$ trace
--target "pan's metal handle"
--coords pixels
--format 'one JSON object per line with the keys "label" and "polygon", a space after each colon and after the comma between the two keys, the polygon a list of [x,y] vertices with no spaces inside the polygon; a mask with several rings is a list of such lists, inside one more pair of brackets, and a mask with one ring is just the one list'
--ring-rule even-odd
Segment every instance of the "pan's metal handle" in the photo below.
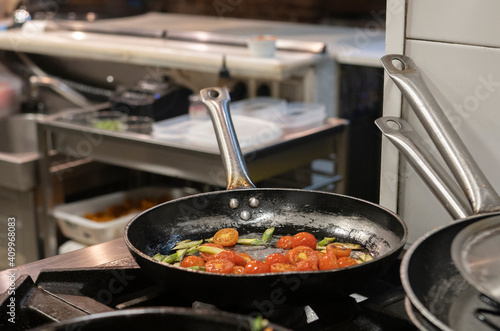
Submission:
{"label": "pan's metal handle", "polygon": [[248,175],[247,169],[236,135],[229,111],[228,104],[230,100],[229,91],[225,88],[213,87],[200,90],[201,99],[207,106],[215,131],[219,148],[227,176],[227,189],[248,188],[256,188],[250,179]]}
{"label": "pan's metal handle", "polygon": [[[500,211],[500,198],[471,155],[442,110],[423,80],[418,69],[412,59],[403,55],[390,54],[382,57],[381,62],[390,78],[394,81],[414,111],[426,130],[468,198],[476,214],[496,211]],[[395,60],[404,66],[400,70],[394,65]]]}
{"label": "pan's metal handle", "polygon": [[473,214],[472,210],[468,201],[458,184],[450,177],[446,171],[432,154],[428,150],[424,145],[423,140],[413,129],[408,122],[396,117],[381,117],[374,122],[381,131],[391,142],[407,159],[419,175],[429,187],[436,197],[454,219],[464,218]]}

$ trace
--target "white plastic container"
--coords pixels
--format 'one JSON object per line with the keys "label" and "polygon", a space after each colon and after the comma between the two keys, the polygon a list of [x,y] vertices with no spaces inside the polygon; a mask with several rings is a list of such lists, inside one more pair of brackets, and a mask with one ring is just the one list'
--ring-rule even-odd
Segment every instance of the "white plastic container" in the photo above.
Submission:
{"label": "white plastic container", "polygon": [[230,108],[232,114],[242,115],[266,120],[275,123],[285,132],[295,132],[304,130],[318,126],[322,124],[326,117],[326,108],[324,104],[296,102],[287,103],[285,99],[279,99],[268,97],[257,97],[231,103]]}
{"label": "white plastic container", "polygon": [[293,102],[288,104],[284,113],[279,122],[280,127],[287,132],[293,132],[302,131],[322,125],[326,118],[326,109],[325,105],[321,104],[309,103]]}
{"label": "white plastic container", "polygon": [[286,100],[282,99],[267,97],[255,97],[231,103],[230,108],[231,114],[240,114],[246,116],[255,117],[263,119],[270,121],[275,121],[286,111],[287,105]]}
{"label": "white plastic container", "polygon": [[[283,130],[272,121],[236,114],[232,116],[232,120],[234,127],[241,149],[257,149],[277,139],[282,136]],[[188,128],[187,134],[187,139],[194,145],[206,147],[211,149],[218,150],[218,145],[215,132],[211,121],[205,121]]]}
{"label": "white plastic container", "polygon": [[145,187],[133,190],[117,192],[88,199],[61,205],[54,207],[53,213],[64,236],[84,244],[91,245],[100,243],[122,237],[126,225],[132,218],[140,213],[139,209],[124,216],[105,222],[98,222],[85,218],[84,214],[102,211],[111,206],[123,204],[128,197],[133,201],[141,199],[155,199],[167,196],[173,199],[196,193],[195,190],[185,189],[154,187]]}
{"label": "white plastic container", "polygon": [[250,55],[254,57],[265,58],[274,58],[276,50],[276,43],[277,37],[273,35],[261,35],[250,38],[247,42],[248,47]]}

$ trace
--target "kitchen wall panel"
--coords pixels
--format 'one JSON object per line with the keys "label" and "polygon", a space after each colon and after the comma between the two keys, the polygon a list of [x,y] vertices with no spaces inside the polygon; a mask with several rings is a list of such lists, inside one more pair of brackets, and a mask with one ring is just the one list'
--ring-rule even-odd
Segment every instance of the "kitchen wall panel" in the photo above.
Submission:
{"label": "kitchen wall panel", "polygon": [[[404,5],[406,14],[404,21],[394,20],[393,24],[389,24],[386,36],[386,52],[406,54],[412,58],[419,68],[425,81],[464,142],[496,190],[500,192],[500,176],[498,169],[500,162],[500,91],[500,68],[497,64],[500,58],[500,21],[497,17],[500,10],[500,2],[487,0],[467,1],[461,0],[419,1],[388,0],[388,8]],[[409,244],[413,243],[418,238],[437,227],[449,224],[452,219],[408,163],[399,156],[398,152],[384,139],[381,173],[381,204],[397,211],[402,217],[409,227]],[[428,137],[413,112],[394,85],[391,79],[386,76],[384,96],[384,116],[400,116],[406,119],[429,141]],[[432,149],[437,156],[437,151]]]}
{"label": "kitchen wall panel", "polygon": [[[408,40],[405,53],[414,60],[422,73],[424,80],[463,141],[485,174],[490,180],[493,187],[500,191],[500,177],[498,170],[500,163],[500,111],[500,67],[490,65],[500,59],[500,49],[478,47],[465,45]],[[411,225],[410,242],[436,226],[440,226],[452,220],[411,167],[404,160],[400,172],[400,214]],[[405,118],[419,131],[426,141],[430,142],[426,132],[422,129],[411,108],[404,102],[401,116]]]}
{"label": "kitchen wall panel", "polygon": [[408,3],[407,26],[407,38],[418,39],[486,46],[500,47],[500,21],[498,16],[500,12],[500,1],[494,0],[410,0]]}

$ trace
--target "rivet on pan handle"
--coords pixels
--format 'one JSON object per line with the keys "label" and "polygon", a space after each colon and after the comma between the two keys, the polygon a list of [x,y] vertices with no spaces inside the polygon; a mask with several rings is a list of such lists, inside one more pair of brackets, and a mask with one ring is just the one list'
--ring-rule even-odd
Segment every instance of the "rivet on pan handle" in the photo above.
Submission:
{"label": "rivet on pan handle", "polygon": [[[389,76],[398,87],[412,108],[434,143],[464,192],[469,200],[475,214],[498,211],[500,210],[500,198],[477,164],[456,132],[423,80],[417,67],[410,57],[402,55],[390,54],[381,58],[381,62]],[[396,67],[393,62],[399,62],[402,66],[402,70]]]}
{"label": "rivet on pan handle", "polygon": [[213,124],[217,139],[219,148],[227,176],[227,190],[242,188],[255,188],[255,186],[249,178],[246,165],[238,142],[234,128],[229,112],[228,104],[230,100],[229,91],[225,88],[213,87],[200,90],[201,99],[207,107]]}
{"label": "rivet on pan handle", "polygon": [[396,117],[383,117],[376,120],[375,123],[381,131],[391,142],[406,158],[419,175],[429,187],[436,197],[454,219],[460,219],[472,215],[472,210],[468,201],[461,189],[429,151],[425,147],[422,139],[418,134],[406,121]]}

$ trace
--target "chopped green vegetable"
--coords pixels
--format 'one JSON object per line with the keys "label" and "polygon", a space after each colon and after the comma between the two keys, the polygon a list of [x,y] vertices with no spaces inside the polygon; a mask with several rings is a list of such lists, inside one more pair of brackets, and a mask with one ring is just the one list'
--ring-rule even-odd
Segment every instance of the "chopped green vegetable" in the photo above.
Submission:
{"label": "chopped green vegetable", "polygon": [[187,250],[185,254],[187,256],[196,254],[198,251],[199,245],[197,246],[195,246],[188,249]]}
{"label": "chopped green vegetable", "polygon": [[198,249],[198,251],[205,253],[212,254],[217,254],[226,250],[217,247],[207,246],[200,246]]}
{"label": "chopped green vegetable", "polygon": [[261,331],[265,329],[269,324],[269,322],[266,318],[265,320],[261,315],[259,315],[252,320],[250,324],[251,324],[250,327],[251,331]]}
{"label": "chopped green vegetable", "polygon": [[186,268],[194,270],[206,271],[205,266],[191,266]]}
{"label": "chopped green vegetable", "polygon": [[154,255],[153,258],[154,260],[158,261],[162,261],[165,257],[164,255],[158,253]]}
{"label": "chopped green vegetable", "polygon": [[248,245],[261,245],[265,244],[264,242],[258,239],[254,238],[239,238],[237,242],[237,244]]}
{"label": "chopped green vegetable", "polygon": [[175,247],[173,247],[173,250],[186,249],[188,249],[202,244],[203,242],[203,240],[193,241],[188,240],[183,242],[177,243]]}
{"label": "chopped green vegetable", "polygon": [[154,260],[166,263],[171,264],[182,261],[183,258],[188,255],[192,255],[198,252],[197,247],[194,247],[190,249],[184,249],[178,250],[174,253],[170,255],[163,255],[159,254],[159,253],[153,256]]}
{"label": "chopped green vegetable", "polygon": [[176,261],[182,261],[182,260],[184,257],[187,250],[188,249],[181,249],[176,251],[177,255]]}
{"label": "chopped green vegetable", "polygon": [[275,230],[275,228],[273,227],[266,229],[263,234],[262,238],[262,242],[266,243],[267,242],[271,239]]}
{"label": "chopped green vegetable", "polygon": [[166,256],[164,256],[164,259],[160,262],[168,263],[170,264],[175,262],[177,259],[177,253],[173,253],[173,254]]}
{"label": "chopped green vegetable", "polygon": [[337,242],[333,242],[333,244],[337,244],[342,245],[346,247],[351,249],[352,250],[361,250],[362,248],[362,246],[358,244],[349,243]]}
{"label": "chopped green vegetable", "polygon": [[123,123],[119,120],[98,120],[93,123],[93,126],[98,129],[108,130],[115,131],[123,131]]}
{"label": "chopped green vegetable", "polygon": [[321,241],[316,244],[319,246],[325,246],[331,243],[333,243],[336,238],[334,237],[324,237]]}
{"label": "chopped green vegetable", "polygon": [[373,257],[371,255],[363,253],[359,253],[355,259],[358,263],[362,263],[367,262],[373,260]]}

